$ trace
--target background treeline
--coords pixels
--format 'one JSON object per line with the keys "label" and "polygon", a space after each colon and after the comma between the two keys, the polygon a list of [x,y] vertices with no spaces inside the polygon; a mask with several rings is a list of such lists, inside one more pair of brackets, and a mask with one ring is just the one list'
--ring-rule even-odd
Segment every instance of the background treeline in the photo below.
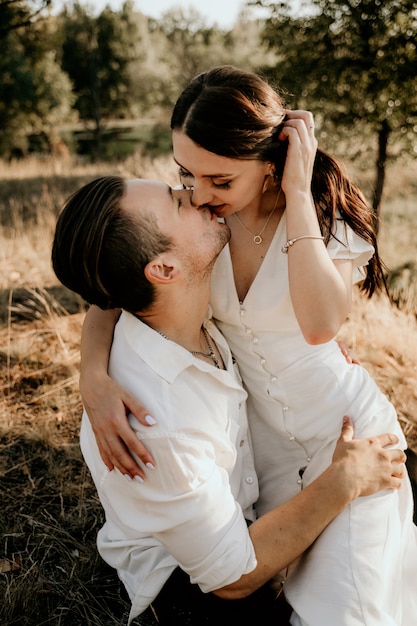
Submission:
{"label": "background treeline", "polygon": [[[289,108],[310,108],[315,113],[321,146],[345,157],[375,164],[371,198],[375,211],[379,211],[387,166],[392,159],[417,155],[417,52],[417,0],[311,0],[299,3],[295,13],[294,2],[251,1],[244,4],[233,28],[227,31],[207,23],[197,11],[178,8],[166,12],[158,22],[139,11],[141,3],[127,0],[118,11],[106,7],[97,15],[89,5],[78,2],[63,4],[59,12],[51,0],[0,0],[0,157],[8,159],[36,151],[62,155],[72,152],[84,152],[97,159],[124,156],[140,144],[145,152],[157,154],[170,149],[168,123],[170,110],[181,89],[197,73],[217,64],[230,63],[264,73],[285,95]],[[263,8],[262,14],[253,10],[255,6]]]}

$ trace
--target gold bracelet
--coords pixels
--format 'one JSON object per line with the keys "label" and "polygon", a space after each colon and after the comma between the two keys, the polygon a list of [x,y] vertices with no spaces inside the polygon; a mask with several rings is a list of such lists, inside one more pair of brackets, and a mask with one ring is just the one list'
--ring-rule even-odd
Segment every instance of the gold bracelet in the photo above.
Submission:
{"label": "gold bracelet", "polygon": [[290,239],[283,245],[281,249],[283,253],[287,254],[290,247],[294,245],[295,242],[302,239],[311,239],[324,240],[323,236],[304,235],[302,236],[296,237],[292,239]]}

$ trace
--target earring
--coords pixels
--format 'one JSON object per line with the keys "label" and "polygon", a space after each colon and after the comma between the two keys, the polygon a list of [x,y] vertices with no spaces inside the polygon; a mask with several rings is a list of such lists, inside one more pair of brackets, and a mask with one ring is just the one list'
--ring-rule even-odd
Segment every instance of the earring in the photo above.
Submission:
{"label": "earring", "polygon": [[265,176],[262,189],[262,193],[264,193],[268,190],[270,186],[274,186],[274,168],[272,163],[269,163],[270,167],[268,172]]}

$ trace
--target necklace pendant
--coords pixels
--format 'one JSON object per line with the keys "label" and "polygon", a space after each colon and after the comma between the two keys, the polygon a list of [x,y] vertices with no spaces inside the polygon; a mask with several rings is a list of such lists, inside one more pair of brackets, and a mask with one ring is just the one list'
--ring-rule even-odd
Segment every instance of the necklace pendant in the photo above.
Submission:
{"label": "necklace pendant", "polygon": [[253,237],[253,240],[254,244],[259,245],[263,242],[263,241],[262,237],[258,234]]}

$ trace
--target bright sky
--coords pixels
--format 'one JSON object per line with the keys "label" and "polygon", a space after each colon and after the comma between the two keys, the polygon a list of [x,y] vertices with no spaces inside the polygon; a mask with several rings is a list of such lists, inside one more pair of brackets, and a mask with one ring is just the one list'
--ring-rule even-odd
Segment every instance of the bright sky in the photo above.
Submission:
{"label": "bright sky", "polygon": [[[233,24],[237,17],[240,9],[245,4],[244,0],[134,0],[135,6],[139,11],[151,17],[158,18],[165,12],[175,6],[180,6],[185,9],[193,6],[201,15],[205,16],[209,24],[217,23],[221,28],[230,28]],[[107,5],[117,11],[123,3],[123,0],[81,0],[81,4],[87,4],[93,7],[99,11]],[[61,4],[65,4],[65,0],[61,0]]]}

